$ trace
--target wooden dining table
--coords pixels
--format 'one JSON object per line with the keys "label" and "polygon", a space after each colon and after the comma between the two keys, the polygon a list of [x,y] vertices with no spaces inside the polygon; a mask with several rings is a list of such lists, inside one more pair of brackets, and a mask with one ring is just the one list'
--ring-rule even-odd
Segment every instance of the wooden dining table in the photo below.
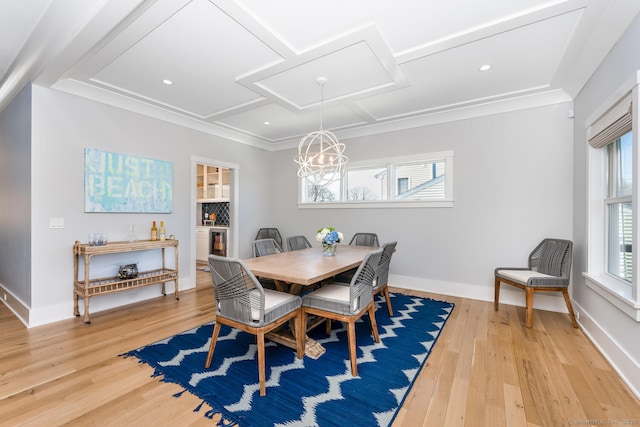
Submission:
{"label": "wooden dining table", "polygon": [[369,252],[378,249],[374,247],[345,245],[338,245],[335,256],[324,256],[320,247],[314,247],[253,258],[243,260],[244,264],[250,269],[255,276],[274,280],[279,290],[287,291],[297,295],[304,287],[316,285],[341,273],[359,266]]}
{"label": "wooden dining table", "polygon": [[[256,277],[271,279],[275,282],[277,289],[297,295],[306,287],[314,287],[339,274],[359,266],[368,253],[379,248],[366,246],[338,245],[337,250],[334,256],[324,256],[320,247],[314,247],[242,260],[244,264],[249,268]],[[289,332],[281,329],[270,333],[266,335],[271,340],[295,349],[295,340]],[[310,320],[307,326],[307,331],[321,323],[323,319],[319,318],[314,320]],[[310,343],[307,339],[307,348]]]}

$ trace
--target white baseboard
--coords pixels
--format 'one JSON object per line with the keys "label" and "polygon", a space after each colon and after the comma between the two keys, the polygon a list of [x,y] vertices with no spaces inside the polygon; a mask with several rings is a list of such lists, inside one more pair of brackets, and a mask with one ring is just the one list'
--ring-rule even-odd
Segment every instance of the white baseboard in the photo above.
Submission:
{"label": "white baseboard", "polygon": [[614,369],[636,397],[640,400],[640,364],[631,357],[600,325],[583,307],[574,302],[574,309],[579,315],[579,324],[582,330]]}
{"label": "white baseboard", "polygon": [[28,306],[18,298],[16,297],[7,289],[0,283],[0,299],[14,314],[24,325],[28,327],[30,310]]}
{"label": "white baseboard", "polygon": [[73,318],[73,302],[69,303],[65,302],[65,303],[52,304],[31,310],[29,314],[29,319],[28,328],[31,328],[67,319]]}
{"label": "white baseboard", "polygon": [[[5,302],[21,321],[29,328],[40,326],[62,320],[70,319],[74,317],[73,312],[73,301],[69,300],[61,303],[51,304],[44,306],[30,309],[24,306],[18,306],[19,310],[13,309],[5,300]],[[90,304],[90,314],[158,297],[157,291],[153,289],[154,285],[149,287],[127,290],[121,292],[100,296],[91,297]],[[196,287],[195,279],[195,275],[183,278],[179,278],[179,282],[180,292],[185,291]],[[173,295],[175,287],[174,282],[168,282],[166,285],[166,292],[167,296]],[[83,314],[83,303],[81,298],[79,306],[81,317]],[[3,287],[0,284],[0,293]]]}
{"label": "white baseboard", "polygon": [[[471,299],[483,301],[493,302],[494,298],[494,289],[493,282],[490,286],[482,285],[477,285],[405,276],[395,275],[389,275],[389,285],[402,288]],[[533,305],[535,309],[564,313],[568,313],[564,299],[559,292],[541,293],[535,293]],[[500,291],[500,304],[504,304],[525,307],[525,295],[524,291],[509,285],[502,285]]]}

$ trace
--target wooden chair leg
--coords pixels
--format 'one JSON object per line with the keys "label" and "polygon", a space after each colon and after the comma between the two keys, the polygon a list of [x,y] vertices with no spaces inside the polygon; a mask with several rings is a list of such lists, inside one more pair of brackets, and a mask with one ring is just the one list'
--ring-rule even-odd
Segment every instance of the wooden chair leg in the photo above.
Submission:
{"label": "wooden chair leg", "polygon": [[563,289],[562,291],[569,314],[574,328],[578,328],[578,324],[575,316],[567,289]]}
{"label": "wooden chair leg", "polygon": [[303,346],[304,346],[306,342],[307,328],[309,327],[308,322],[308,315],[306,311],[305,312],[304,307],[300,307],[300,315],[301,319],[300,321],[303,326],[303,328],[301,331],[303,335]]}
{"label": "wooden chair leg", "polygon": [[494,305],[494,311],[498,311],[499,300],[500,288],[500,281],[496,276],[495,281],[495,286]]}
{"label": "wooden chair leg", "polygon": [[390,294],[389,290],[387,286],[385,286],[383,290],[384,295],[386,300],[388,313],[391,318],[393,315],[393,311],[390,298]]}
{"label": "wooden chair leg", "polygon": [[221,327],[221,325],[219,322],[215,322],[210,345],[209,350],[205,364],[205,368],[207,369],[210,367],[214,351],[217,341]]}
{"label": "wooden chair leg", "polygon": [[532,321],[533,301],[533,297],[534,289],[531,287],[527,287],[526,290],[526,320],[525,324],[527,328],[531,328],[532,326]]}
{"label": "wooden chair leg", "polygon": [[355,322],[354,320],[348,320],[348,343],[350,360],[351,366],[352,376],[358,376],[357,368],[356,349]]}
{"label": "wooden chair leg", "polygon": [[372,304],[368,311],[372,330],[375,342],[378,343],[380,342],[379,336],[376,319],[375,318],[375,310]]}
{"label": "wooden chair leg", "polygon": [[266,385],[265,362],[264,332],[260,332],[257,334],[258,342],[258,367],[260,390],[260,396],[266,396]]}
{"label": "wooden chair leg", "polygon": [[306,318],[302,309],[301,308],[299,313],[295,319],[295,332],[296,344],[297,358],[301,360],[304,356],[306,336],[306,329],[303,323],[303,317]]}

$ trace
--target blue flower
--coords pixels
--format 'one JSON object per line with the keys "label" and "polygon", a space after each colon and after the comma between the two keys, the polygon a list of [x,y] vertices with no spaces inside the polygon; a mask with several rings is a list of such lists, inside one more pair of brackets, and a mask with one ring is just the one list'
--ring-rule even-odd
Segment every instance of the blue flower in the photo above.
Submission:
{"label": "blue flower", "polygon": [[330,227],[328,228],[322,228],[318,230],[316,237],[316,241],[326,244],[332,245],[340,242],[343,238],[343,234]]}

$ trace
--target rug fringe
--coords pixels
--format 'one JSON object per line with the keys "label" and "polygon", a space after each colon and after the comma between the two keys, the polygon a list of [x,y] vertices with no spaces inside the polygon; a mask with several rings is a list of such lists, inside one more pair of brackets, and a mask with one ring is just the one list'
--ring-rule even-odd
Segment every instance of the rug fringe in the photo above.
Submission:
{"label": "rug fringe", "polygon": [[[184,389],[183,390],[174,394],[173,393],[173,397],[177,398],[181,397],[183,393],[187,391],[188,390]],[[198,412],[196,411],[195,411],[193,412]]]}
{"label": "rug fringe", "polygon": [[206,403],[203,399],[202,402],[195,408],[194,408],[193,412],[199,412],[202,407],[204,403]]}
{"label": "rug fringe", "polygon": [[[233,427],[241,425],[237,422],[229,420],[225,420],[224,418],[224,414],[221,415],[223,415],[221,419],[216,423],[216,427]],[[217,414],[221,414],[221,412],[214,409],[210,409],[205,413],[205,417],[209,418],[207,419],[211,419]]]}

